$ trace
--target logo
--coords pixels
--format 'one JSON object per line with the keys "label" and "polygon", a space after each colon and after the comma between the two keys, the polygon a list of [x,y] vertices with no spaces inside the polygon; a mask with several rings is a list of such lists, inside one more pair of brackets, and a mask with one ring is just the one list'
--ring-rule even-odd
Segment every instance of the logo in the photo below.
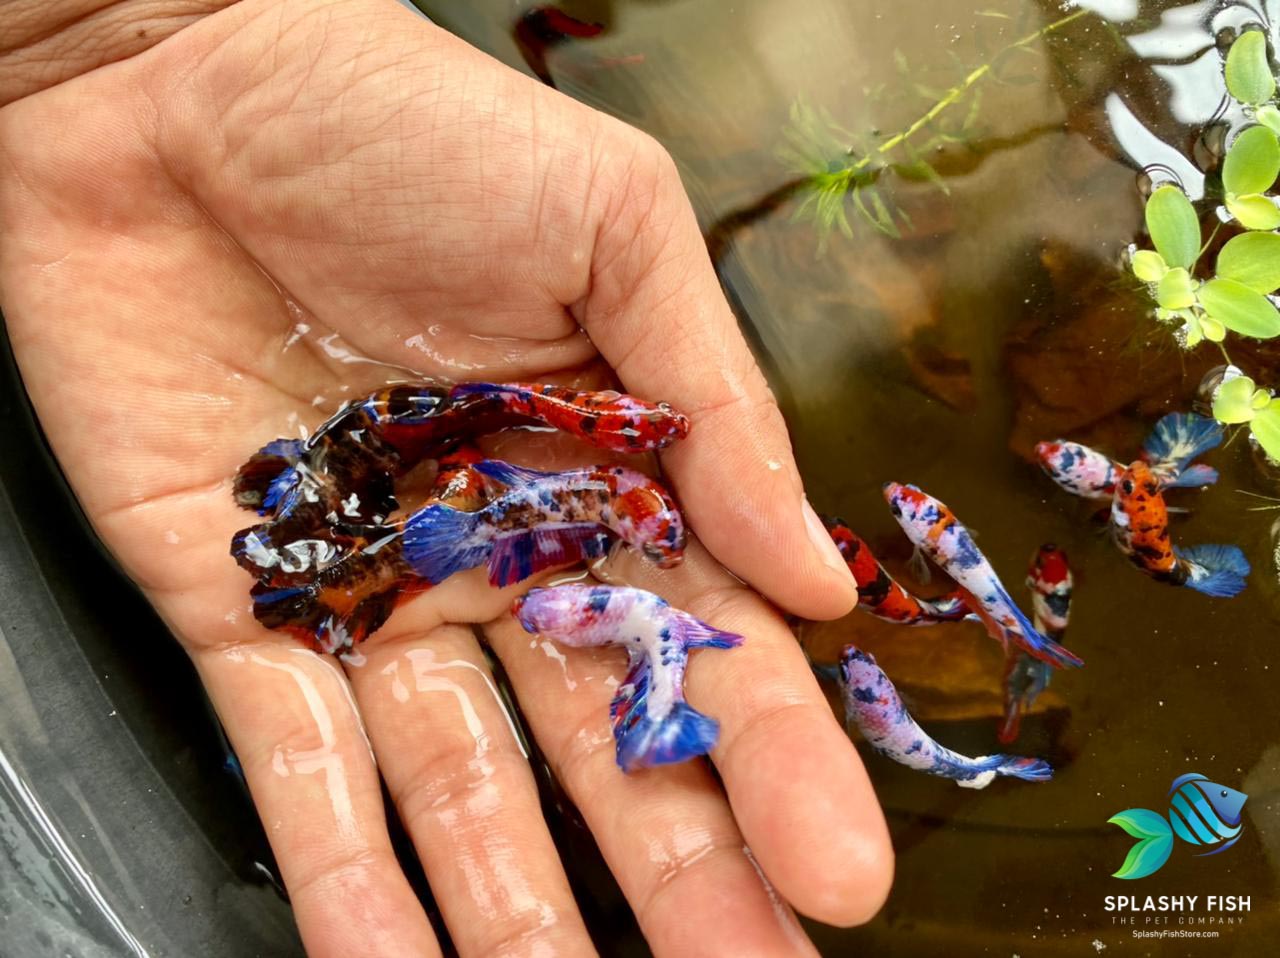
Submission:
{"label": "logo", "polygon": [[1244,793],[1212,782],[1199,773],[1187,773],[1175,779],[1169,791],[1170,805],[1166,817],[1147,809],[1127,809],[1107,820],[1139,840],[1129,851],[1121,867],[1113,876],[1122,879],[1139,879],[1153,874],[1165,864],[1171,854],[1174,835],[1193,846],[1215,846],[1211,850],[1198,853],[1197,857],[1217,854],[1229,848],[1239,840],[1242,832],[1241,813],[1248,796]]}

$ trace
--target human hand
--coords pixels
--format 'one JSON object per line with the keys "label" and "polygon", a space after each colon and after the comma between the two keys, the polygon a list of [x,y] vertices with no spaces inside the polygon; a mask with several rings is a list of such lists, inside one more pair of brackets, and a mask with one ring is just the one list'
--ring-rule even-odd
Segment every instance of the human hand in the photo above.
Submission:
{"label": "human hand", "polygon": [[[493,691],[477,633],[504,663],[534,737],[591,828],[656,953],[803,953],[809,946],[759,872],[800,912],[838,925],[865,920],[884,900],[892,868],[886,830],[863,769],[779,615],[719,563],[789,610],[814,618],[841,614],[854,602],[854,586],[819,525],[808,523],[784,425],[720,292],[672,163],[650,139],[510,71],[387,0],[248,0],[189,24],[149,50],[12,102],[0,114],[0,298],[24,378],[54,450],[94,526],[188,649],[238,752],[312,954],[433,954],[439,946],[390,849],[379,786],[381,772],[416,847],[460,953],[587,953],[591,949],[543,820],[532,776]],[[623,661],[610,651],[533,647],[506,610],[521,588],[491,590],[479,571],[455,577],[402,607],[351,663],[316,655],[259,626],[246,611],[249,580],[226,553],[231,533],[251,520],[231,502],[229,476],[264,440],[316,425],[338,401],[384,383],[387,367],[353,360],[354,354],[428,376],[477,380],[556,380],[595,388],[615,377],[630,391],[689,413],[693,434],[661,457],[697,542],[681,569],[664,573],[622,554],[600,572],[656,591],[700,618],[748,637],[742,650],[694,656],[687,681],[691,703],[722,722],[714,760],[724,788],[700,762],[624,776],[615,768],[606,707]],[[502,455],[537,465],[564,464],[566,447],[514,434],[499,440]]]}

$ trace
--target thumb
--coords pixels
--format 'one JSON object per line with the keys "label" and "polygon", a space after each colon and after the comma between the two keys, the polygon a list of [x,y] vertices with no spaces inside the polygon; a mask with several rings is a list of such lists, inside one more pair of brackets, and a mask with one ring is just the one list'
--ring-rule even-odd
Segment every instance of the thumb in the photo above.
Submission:
{"label": "thumb", "polygon": [[663,453],[662,461],[696,534],[722,564],[786,610],[808,618],[832,618],[846,613],[858,600],[853,578],[804,494],[783,417],[739,329],[718,282],[674,163],[656,142],[632,129],[606,121],[606,132],[596,144],[593,205],[596,230],[588,295],[574,307],[575,316],[630,392],[669,402],[691,418],[690,437]]}

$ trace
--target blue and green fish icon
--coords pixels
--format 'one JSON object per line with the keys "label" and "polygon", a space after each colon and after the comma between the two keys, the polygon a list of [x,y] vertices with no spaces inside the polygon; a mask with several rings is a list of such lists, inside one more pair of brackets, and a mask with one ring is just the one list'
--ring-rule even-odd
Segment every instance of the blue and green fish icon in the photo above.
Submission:
{"label": "blue and green fish icon", "polygon": [[1169,792],[1171,798],[1167,818],[1149,809],[1131,809],[1120,812],[1108,820],[1139,840],[1129,851],[1121,867],[1112,877],[1136,880],[1153,874],[1165,864],[1171,854],[1174,835],[1192,845],[1218,846],[1198,854],[1202,857],[1222,852],[1236,843],[1242,834],[1242,809],[1248,797],[1245,793],[1216,784],[1199,773],[1188,773],[1174,779]]}

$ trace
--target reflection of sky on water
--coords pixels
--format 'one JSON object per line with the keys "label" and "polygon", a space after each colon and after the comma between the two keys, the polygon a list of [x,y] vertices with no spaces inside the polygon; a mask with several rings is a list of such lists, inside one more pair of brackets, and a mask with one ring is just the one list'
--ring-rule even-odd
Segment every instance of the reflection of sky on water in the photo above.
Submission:
{"label": "reflection of sky on water", "polygon": [[1204,191],[1204,176],[1189,159],[1168,144],[1162,141],[1142,124],[1119,95],[1112,93],[1106,97],[1105,106],[1111,128],[1118,144],[1136,166],[1143,167],[1162,165],[1172,170],[1192,200],[1202,198]]}

